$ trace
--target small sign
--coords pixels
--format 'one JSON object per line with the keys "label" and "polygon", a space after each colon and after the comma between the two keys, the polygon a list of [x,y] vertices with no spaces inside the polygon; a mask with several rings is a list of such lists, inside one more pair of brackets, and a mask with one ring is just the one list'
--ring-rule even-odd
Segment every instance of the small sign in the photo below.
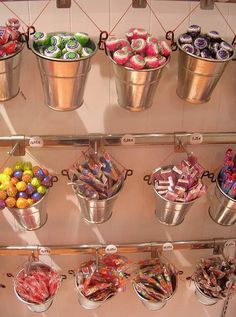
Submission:
{"label": "small sign", "polygon": [[203,142],[203,138],[202,134],[198,133],[193,133],[190,137],[190,144],[201,144]]}
{"label": "small sign", "polygon": [[32,137],[31,137],[29,141],[29,145],[32,147],[43,147],[44,143],[42,138],[38,136],[34,136]]}
{"label": "small sign", "polygon": [[105,253],[108,254],[113,254],[117,253],[117,247],[114,245],[107,245],[105,249]]}
{"label": "small sign", "polygon": [[125,135],[121,138],[121,144],[124,145],[134,145],[135,143],[135,137],[131,135],[127,135],[129,134]]}
{"label": "small sign", "polygon": [[166,243],[164,243],[162,247],[162,250],[165,251],[172,251],[174,248],[172,243],[168,242]]}
{"label": "small sign", "polygon": [[44,247],[40,247],[39,250],[40,255],[47,255],[51,254],[51,252],[50,248]]}
{"label": "small sign", "polygon": [[224,245],[224,254],[226,257],[226,258],[230,259],[234,259],[235,257],[235,250],[236,252],[235,247],[236,245],[234,240],[227,240]]}

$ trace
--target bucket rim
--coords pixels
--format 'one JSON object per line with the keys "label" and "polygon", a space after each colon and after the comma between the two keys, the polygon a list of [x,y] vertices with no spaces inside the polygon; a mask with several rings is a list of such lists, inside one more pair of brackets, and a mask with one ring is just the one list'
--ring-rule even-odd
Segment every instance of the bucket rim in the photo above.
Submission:
{"label": "bucket rim", "polygon": [[221,169],[218,174],[217,178],[216,179],[216,185],[219,190],[221,193],[222,194],[227,198],[232,201],[236,203],[236,199],[234,199],[225,193],[222,189],[219,183],[219,180],[220,172],[223,170]]}
{"label": "bucket rim", "polygon": [[8,55],[7,56],[2,58],[0,56],[0,62],[3,61],[4,61],[13,57],[17,55],[22,52],[22,51],[24,48],[24,44],[23,42],[19,50],[16,52],[12,54]]}
{"label": "bucket rim", "polygon": [[212,297],[204,293],[203,291],[198,284],[196,280],[194,280],[194,283],[196,288],[200,293],[202,295],[209,299],[216,300],[222,300],[223,298],[216,297]]}
{"label": "bucket rim", "polygon": [[[31,49],[34,54],[43,59],[56,62],[66,63],[70,62],[71,63],[76,63],[80,61],[86,60],[91,58],[97,53],[98,47],[98,46],[94,39],[90,38],[90,41],[94,44],[95,48],[93,52],[93,53],[86,57],[82,57],[76,60],[68,60],[53,58],[45,56],[41,54],[34,48],[33,42],[31,39],[32,46],[31,44]],[[60,33],[66,33],[64,32],[66,31],[60,31],[56,32],[48,32],[48,34],[53,35]],[[76,34],[75,33],[71,32],[66,32],[67,34],[72,35]]]}
{"label": "bucket rim", "polygon": [[215,63],[224,63],[229,61],[233,59],[235,54],[235,49],[233,49],[233,53],[232,56],[227,59],[223,60],[222,60],[213,59],[203,58],[199,56],[197,56],[188,52],[187,52],[183,49],[182,48],[179,42],[179,41],[180,36],[177,41],[177,45],[180,51],[196,59],[208,62]]}
{"label": "bucket rim", "polygon": [[175,205],[179,205],[180,204],[184,205],[188,205],[192,204],[200,198],[201,197],[198,197],[195,199],[188,202],[179,202],[171,201],[167,199],[163,196],[158,193],[155,187],[155,186],[152,176],[155,172],[163,168],[163,169],[175,166],[173,165],[168,165],[160,167],[159,167],[154,170],[153,171],[151,175],[152,186],[154,191],[158,196],[159,197],[167,202],[171,203]]}
{"label": "bucket rim", "polygon": [[18,210],[22,211],[28,209],[32,207],[34,207],[41,203],[42,202],[44,198],[46,198],[49,192],[49,187],[46,192],[39,201],[33,204],[32,205],[25,208],[18,208],[14,207],[12,208],[8,207],[7,206],[8,210],[13,211],[17,210],[18,212]]}
{"label": "bucket rim", "polygon": [[108,57],[113,63],[114,64],[118,67],[123,68],[129,71],[136,72],[141,72],[139,73],[145,72],[149,72],[162,69],[163,68],[168,64],[171,58],[170,54],[169,56],[168,56],[165,64],[155,68],[145,69],[138,70],[128,67],[121,65],[120,65],[112,59],[112,58],[109,52],[107,54]]}

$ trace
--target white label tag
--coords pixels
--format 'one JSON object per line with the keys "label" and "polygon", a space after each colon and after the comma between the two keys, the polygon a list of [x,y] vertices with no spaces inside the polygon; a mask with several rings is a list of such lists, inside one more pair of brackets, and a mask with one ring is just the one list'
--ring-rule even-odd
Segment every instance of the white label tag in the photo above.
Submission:
{"label": "white label tag", "polygon": [[165,251],[172,251],[174,248],[172,243],[168,242],[166,243],[164,243],[162,247],[162,250]]}
{"label": "white label tag", "polygon": [[190,137],[190,144],[201,144],[203,142],[203,138],[202,134],[198,133],[193,133]]}
{"label": "white label tag", "polygon": [[230,259],[234,259],[235,257],[235,247],[236,245],[234,240],[227,240],[225,243],[224,247],[224,251],[223,251],[226,258]]}
{"label": "white label tag", "polygon": [[51,252],[50,248],[42,247],[39,248],[39,253],[42,255],[49,255]]}
{"label": "white label tag", "polygon": [[121,138],[121,144],[124,145],[134,145],[135,143],[135,137],[131,135],[127,135],[129,134],[125,135]]}
{"label": "white label tag", "polygon": [[44,143],[42,138],[38,136],[33,136],[35,137],[31,137],[29,141],[29,145],[32,147],[43,147]]}
{"label": "white label tag", "polygon": [[117,253],[117,247],[114,245],[107,245],[105,249],[105,253],[108,254],[113,254]]}

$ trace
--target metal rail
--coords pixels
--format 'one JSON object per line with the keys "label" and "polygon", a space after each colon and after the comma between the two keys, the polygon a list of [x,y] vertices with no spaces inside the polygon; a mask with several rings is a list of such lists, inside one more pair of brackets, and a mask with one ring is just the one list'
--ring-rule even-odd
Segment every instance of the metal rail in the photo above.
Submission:
{"label": "metal rail", "polygon": [[138,243],[128,244],[107,245],[101,244],[79,245],[37,245],[19,246],[15,245],[7,246],[0,246],[0,255],[10,256],[15,255],[25,255],[23,256],[31,255],[32,253],[36,256],[41,255],[75,255],[80,253],[87,254],[94,254],[99,253],[99,254],[119,252],[120,253],[138,253],[158,251],[179,250],[189,250],[212,249],[214,254],[218,254],[222,253],[225,243],[236,243],[236,237],[234,238],[225,239],[221,238],[202,240],[171,241],[163,242],[162,241],[137,244]]}

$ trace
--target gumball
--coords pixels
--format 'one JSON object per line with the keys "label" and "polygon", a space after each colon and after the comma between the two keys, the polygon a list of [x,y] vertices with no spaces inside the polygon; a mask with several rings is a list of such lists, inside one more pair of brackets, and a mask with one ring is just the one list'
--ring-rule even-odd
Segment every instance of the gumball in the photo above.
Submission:
{"label": "gumball", "polygon": [[34,175],[32,170],[25,170],[23,173],[23,175],[29,175],[33,178]]}
{"label": "gumball", "polygon": [[42,169],[41,168],[37,170],[37,172],[36,170],[34,174],[36,178],[40,179],[41,181],[43,179],[45,175],[44,174]]}
{"label": "gumball", "polygon": [[32,194],[31,198],[35,204],[37,202],[42,198],[43,195],[37,192],[36,192]]}
{"label": "gumball", "polygon": [[17,197],[19,198],[23,198],[28,199],[28,196],[25,191],[21,192],[18,192]]}
{"label": "gumball", "polygon": [[6,206],[5,201],[4,200],[0,200],[0,210],[3,210]]}
{"label": "gumball", "polygon": [[30,183],[26,185],[28,186],[27,187],[25,193],[26,191],[26,194],[30,196],[31,195],[36,191],[36,188]]}
{"label": "gumball", "polygon": [[51,184],[51,177],[49,176],[45,176],[41,182],[41,184],[47,187],[49,187]]}
{"label": "gumball", "polygon": [[41,185],[41,181],[35,177],[34,177],[31,182],[31,184],[37,188]]}
{"label": "gumball", "polygon": [[17,183],[16,186],[17,190],[20,191],[25,191],[27,187],[27,184],[25,182],[21,181]]}
{"label": "gumball", "polygon": [[7,195],[10,197],[15,197],[17,193],[17,188],[13,185],[9,185],[7,189]]}
{"label": "gumball", "polygon": [[23,198],[18,198],[16,202],[16,207],[22,209],[26,208],[28,205],[27,199]]}
{"label": "gumball", "polygon": [[43,195],[46,193],[47,189],[45,186],[42,185],[37,188],[37,192]]}
{"label": "gumball", "polygon": [[30,183],[32,180],[32,176],[30,174],[26,174],[24,175],[23,173],[22,177],[22,181],[26,183]]}
{"label": "gumball", "polygon": [[30,162],[24,162],[23,169],[24,171],[28,170],[32,170],[32,163]]}
{"label": "gumball", "polygon": [[43,168],[42,168],[44,175],[47,176],[49,175],[49,171],[47,169]]}
{"label": "gumball", "polygon": [[3,174],[5,174],[11,176],[13,174],[13,170],[9,167],[7,167],[3,170]]}
{"label": "gumball", "polygon": [[0,192],[0,200],[5,200],[7,196],[6,191],[2,190]]}
{"label": "gumball", "polygon": [[33,205],[34,201],[30,198],[29,199],[28,197],[27,202],[29,206]]}
{"label": "gumball", "polygon": [[11,185],[11,182],[9,181],[6,182],[0,185],[0,190],[6,190],[9,185]]}
{"label": "gumball", "polygon": [[34,176],[36,172],[36,171],[41,168],[38,166],[34,166],[32,169]]}
{"label": "gumball", "polygon": [[12,183],[10,184],[16,185],[19,181],[19,179],[15,177],[12,177],[10,181]]}
{"label": "gumball", "polygon": [[14,171],[19,170],[23,170],[24,164],[24,162],[23,162],[17,161],[19,162],[15,162],[13,166],[13,169]]}
{"label": "gumball", "polygon": [[19,179],[20,180],[21,180],[23,172],[21,171],[23,170],[15,170],[13,174],[13,177],[15,177]]}
{"label": "gumball", "polygon": [[15,207],[16,203],[16,199],[13,197],[8,197],[5,201],[7,207],[11,208]]}
{"label": "gumball", "polygon": [[4,184],[5,183],[10,181],[10,176],[6,174],[0,173],[0,183]]}

